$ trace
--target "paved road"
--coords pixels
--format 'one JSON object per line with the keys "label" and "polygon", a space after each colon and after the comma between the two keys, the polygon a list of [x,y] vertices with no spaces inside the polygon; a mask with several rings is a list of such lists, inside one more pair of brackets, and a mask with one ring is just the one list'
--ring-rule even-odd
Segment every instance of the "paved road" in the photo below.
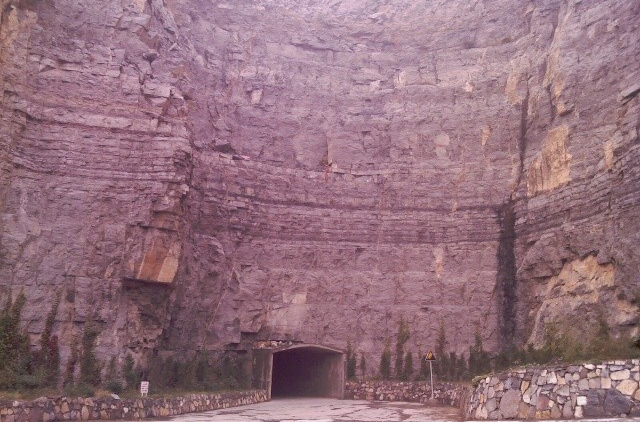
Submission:
{"label": "paved road", "polygon": [[387,421],[391,422],[400,421],[407,422],[440,421],[454,422],[462,421],[458,409],[450,407],[427,407],[421,404],[413,403],[398,403],[310,398],[296,398],[294,399],[279,399],[264,403],[201,413],[177,416],[169,419],[173,422],[308,422],[334,422]]}
{"label": "paved road", "polygon": [[[215,411],[183,415],[170,418],[170,422],[375,422],[379,421],[392,422],[457,422],[462,420],[458,409],[450,407],[429,407],[417,403],[378,402],[307,398],[297,399],[280,399],[269,402]],[[580,422],[640,422],[640,418],[624,419],[609,418],[596,420],[584,419]]]}
{"label": "paved road", "polygon": [[[391,422],[457,422],[462,420],[458,409],[451,407],[428,407],[424,405],[415,403],[402,403],[374,402],[358,400],[344,400],[302,398],[298,399],[281,399],[259,404],[178,416],[168,419],[172,422],[376,422],[380,421]],[[624,419],[609,418],[609,419],[583,419],[579,422],[640,422],[640,418]]]}

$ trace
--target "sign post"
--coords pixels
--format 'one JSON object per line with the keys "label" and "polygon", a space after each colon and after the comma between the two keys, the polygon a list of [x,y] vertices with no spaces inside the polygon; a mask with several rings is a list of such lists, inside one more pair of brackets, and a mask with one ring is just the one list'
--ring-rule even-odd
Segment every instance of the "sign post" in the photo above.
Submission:
{"label": "sign post", "polygon": [[433,401],[434,397],[434,393],[433,376],[432,362],[435,361],[435,356],[431,350],[425,355],[424,359],[428,361],[429,363],[430,371],[431,391],[431,398]]}
{"label": "sign post", "polygon": [[142,397],[144,397],[148,395],[149,387],[149,382],[147,381],[142,381],[140,384],[140,392]]}

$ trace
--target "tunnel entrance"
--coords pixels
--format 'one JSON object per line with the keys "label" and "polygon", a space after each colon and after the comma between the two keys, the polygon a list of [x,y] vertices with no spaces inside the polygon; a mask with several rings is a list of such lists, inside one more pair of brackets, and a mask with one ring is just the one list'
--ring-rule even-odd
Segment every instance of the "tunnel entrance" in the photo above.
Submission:
{"label": "tunnel entrance", "polygon": [[256,387],[268,389],[270,398],[298,396],[313,397],[343,398],[345,378],[345,356],[341,350],[319,345],[304,345],[299,344],[270,350],[254,350],[254,382]]}

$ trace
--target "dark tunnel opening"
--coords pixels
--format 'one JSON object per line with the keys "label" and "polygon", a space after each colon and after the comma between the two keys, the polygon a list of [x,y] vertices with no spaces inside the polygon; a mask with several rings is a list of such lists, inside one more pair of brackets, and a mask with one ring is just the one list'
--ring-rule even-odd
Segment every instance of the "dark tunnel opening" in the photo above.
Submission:
{"label": "dark tunnel opening", "polygon": [[307,348],[299,348],[275,352],[273,358],[271,396],[275,398],[280,397],[317,397],[342,398],[344,391],[344,357],[342,353],[316,348],[309,347]]}

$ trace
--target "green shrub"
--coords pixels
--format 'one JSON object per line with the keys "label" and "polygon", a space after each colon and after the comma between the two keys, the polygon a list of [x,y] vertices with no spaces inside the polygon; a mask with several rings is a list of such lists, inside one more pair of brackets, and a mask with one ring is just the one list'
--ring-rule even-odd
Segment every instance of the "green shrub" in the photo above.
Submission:
{"label": "green shrub", "polygon": [[221,361],[219,359],[214,374],[218,376],[218,386],[224,389],[238,389],[247,388],[249,381],[245,370],[246,362],[246,357],[241,356],[234,354],[225,353]]}
{"label": "green shrub", "polygon": [[360,358],[359,368],[361,373],[361,377],[364,379],[366,375],[366,361],[364,353],[361,353]]}
{"label": "green shrub", "polygon": [[354,379],[356,376],[357,359],[355,354],[352,348],[350,341],[348,341],[347,344],[346,357],[347,379]]}
{"label": "green shrub", "polygon": [[420,360],[420,364],[418,372],[418,374],[416,377],[416,381],[421,381],[428,380],[430,375],[429,370],[429,364],[421,350],[420,349],[418,355]]}
{"label": "green shrub", "polygon": [[388,339],[385,343],[384,349],[380,359],[379,376],[384,380],[388,380],[391,375],[391,353]]}
{"label": "green shrub", "polygon": [[396,354],[395,367],[396,375],[398,379],[402,379],[405,372],[403,368],[404,358],[404,347],[410,337],[410,333],[408,323],[401,317],[399,324],[398,331],[396,337]]}
{"label": "green shrub", "polygon": [[475,335],[475,340],[474,345],[470,348],[469,353],[468,365],[471,376],[486,374],[491,371],[491,361],[490,354],[484,350],[482,338],[479,330],[476,330]]}
{"label": "green shrub", "polygon": [[414,371],[413,362],[413,355],[411,351],[410,351],[405,354],[405,357],[402,377],[401,380],[406,381],[410,381],[412,377]]}
{"label": "green shrub", "polygon": [[104,385],[105,389],[111,392],[116,394],[120,394],[123,390],[123,386],[122,381],[118,373],[116,361],[116,357],[112,356],[107,366],[105,374]]}
{"label": "green shrub", "polygon": [[73,336],[70,346],[70,356],[67,362],[65,369],[65,378],[63,382],[63,387],[69,388],[73,387],[74,383],[75,370],[79,357],[77,337]]}
{"label": "green shrub", "polygon": [[171,372],[165,370],[165,360],[159,355],[155,354],[150,357],[147,363],[147,367],[145,374],[144,381],[148,381],[150,385],[150,392],[153,393],[168,389],[167,382]]}
{"label": "green shrub", "polygon": [[124,389],[121,381],[117,380],[113,380],[108,382],[105,384],[105,389],[111,393],[120,394],[124,391]]}
{"label": "green shrub", "polygon": [[122,374],[123,372],[123,377],[126,384],[126,389],[133,390],[137,389],[141,379],[139,368],[134,368],[135,364],[133,357],[131,355],[127,354],[124,360]]}
{"label": "green shrub", "polygon": [[33,374],[33,357],[29,349],[29,343],[27,335],[20,331],[20,322],[22,310],[26,301],[26,297],[22,291],[13,303],[12,299],[10,294],[8,298],[6,305],[0,313],[0,389],[34,388],[39,385],[38,377]]}
{"label": "green shrub", "polygon": [[64,395],[71,397],[92,397],[96,394],[93,386],[80,382],[76,385],[69,385],[64,388]]}
{"label": "green shrub", "polygon": [[197,387],[195,385],[196,379],[197,362],[196,359],[190,359],[179,363],[177,382],[177,387],[183,389],[193,389]]}
{"label": "green shrub", "polygon": [[569,333],[561,333],[558,322],[546,322],[543,338],[544,344],[539,350],[528,347],[523,354],[523,361],[542,364],[552,362],[560,362],[571,363],[585,361],[636,358],[640,355],[639,351],[633,344],[633,340],[626,338],[611,338],[610,329],[604,316],[600,313],[596,318],[594,330],[590,333],[585,333],[584,337],[589,340],[585,342],[583,338],[577,338]]}
{"label": "green shrub", "polygon": [[53,335],[53,328],[61,298],[61,292],[57,291],[51,309],[45,321],[45,325],[40,340],[40,349],[38,353],[37,364],[42,377],[41,386],[55,388],[58,384],[60,360],[60,356],[57,336]]}
{"label": "green shrub", "polygon": [[101,368],[95,354],[96,341],[100,331],[98,329],[93,321],[88,321],[85,324],[81,342],[80,369],[79,383],[89,386],[99,386],[101,382],[100,372]]}
{"label": "green shrub", "polygon": [[449,365],[448,378],[449,381],[461,381],[469,378],[469,374],[467,364],[467,360],[463,353],[459,356],[454,352],[450,352],[448,358]]}
{"label": "green shrub", "polygon": [[[171,357],[163,358],[159,355],[154,355],[149,359],[146,370],[143,371],[146,380],[150,382],[150,388],[155,392],[174,390],[201,391],[210,391],[246,388],[249,381],[245,371],[246,359],[236,353],[228,352],[219,355],[215,358],[210,356],[208,352],[198,352],[193,358],[182,361],[175,360]],[[139,383],[139,379],[135,376],[133,368],[133,359],[129,356],[125,360],[123,372],[128,388]]]}

